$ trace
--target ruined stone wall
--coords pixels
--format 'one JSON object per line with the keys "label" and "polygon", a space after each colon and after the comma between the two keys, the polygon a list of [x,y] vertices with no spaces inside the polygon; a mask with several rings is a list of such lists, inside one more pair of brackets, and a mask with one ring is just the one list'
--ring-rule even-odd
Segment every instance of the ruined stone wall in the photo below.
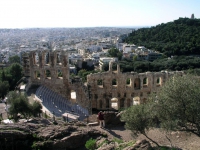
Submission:
{"label": "ruined stone wall", "polygon": [[122,73],[118,64],[117,69],[113,71],[113,62],[110,62],[109,67],[109,71],[92,74],[87,76],[87,83],[84,84],[79,78],[71,80],[69,78],[69,70],[68,55],[66,52],[59,50],[54,51],[44,50],[36,50],[24,55],[24,64],[23,64],[25,76],[29,78],[29,85],[43,85],[47,87],[61,95],[70,100],[72,90],[76,92],[76,103],[83,107],[87,108],[91,113],[91,108],[102,109],[111,109],[111,104],[114,99],[117,103],[118,109],[122,108],[126,108],[137,103],[145,103],[149,94],[153,92],[157,92],[161,86],[165,83],[167,79],[175,74],[183,75],[183,72],[169,72],[165,71],[159,72],[154,72],[138,73],[134,72]]}
{"label": "ruined stone wall", "polygon": [[32,51],[28,54],[24,54],[23,59],[23,64],[24,72],[25,76],[29,78],[28,88],[31,85],[43,85],[49,88],[69,100],[71,99],[71,92],[72,90],[76,91],[77,100],[76,103],[83,107],[87,108],[87,110],[90,105],[89,104],[89,100],[88,94],[87,87],[83,85],[84,84],[80,81],[72,83],[70,79],[69,78],[69,67],[68,56],[67,52],[65,52],[61,50],[52,51],[48,50],[34,50],[36,51]]}
{"label": "ruined stone wall", "polygon": [[132,105],[137,102],[138,104],[143,103],[147,100],[148,95],[153,92],[157,92],[161,86],[165,83],[167,79],[175,74],[179,74],[181,75],[184,73],[180,71],[178,72],[169,72],[165,71],[159,72],[154,72],[138,73],[134,72],[124,73],[120,72],[120,69],[118,64],[117,66],[117,70],[113,71],[112,68],[113,62],[110,62],[109,67],[109,71],[100,73],[92,74],[88,75],[87,77],[87,81],[91,91],[91,96],[92,108],[103,109],[110,109],[111,107],[111,103],[112,99],[118,100],[117,101],[118,105],[118,109],[122,108],[126,108]]}

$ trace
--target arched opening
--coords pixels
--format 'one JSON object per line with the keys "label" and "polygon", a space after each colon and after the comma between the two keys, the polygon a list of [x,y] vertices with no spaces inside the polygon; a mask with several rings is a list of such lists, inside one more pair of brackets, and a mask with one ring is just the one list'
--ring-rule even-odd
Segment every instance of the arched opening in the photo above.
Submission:
{"label": "arched opening", "polygon": [[71,94],[70,96],[72,97],[70,97],[72,102],[75,103],[76,101],[76,91],[72,90],[71,91],[70,95]]}
{"label": "arched opening", "polygon": [[133,93],[131,93],[131,97],[134,97],[135,94]]}
{"label": "arched opening", "polygon": [[117,86],[117,81],[118,80],[114,79],[112,81],[112,86]]}
{"label": "arched opening", "polygon": [[145,77],[143,80],[143,87],[147,87],[148,83],[148,78]]}
{"label": "arched opening", "polygon": [[63,74],[61,70],[59,69],[57,72],[57,78],[59,79],[63,79]]}
{"label": "arched opening", "polygon": [[109,99],[106,99],[106,108],[110,109],[108,108],[110,108],[109,102]]}
{"label": "arched opening", "polygon": [[140,97],[134,97],[133,100],[133,105],[137,105],[140,104]]}
{"label": "arched opening", "polygon": [[50,56],[48,51],[46,54],[45,52],[45,64],[48,65],[50,64]]}
{"label": "arched opening", "polygon": [[35,71],[35,79],[41,80],[40,79],[40,72],[39,71]]}
{"label": "arched opening", "polygon": [[159,76],[156,81],[156,85],[159,86],[161,85],[161,78]]}
{"label": "arched opening", "polygon": [[99,108],[102,109],[103,108],[103,104],[102,100],[99,100]]}
{"label": "arched opening", "polygon": [[51,79],[51,74],[50,70],[46,70],[45,73],[46,80],[47,79]]}
{"label": "arched opening", "polygon": [[103,87],[103,80],[102,79],[98,79],[97,81],[97,85],[100,87]]}
{"label": "arched opening", "polygon": [[121,100],[120,98],[120,108],[124,108],[125,104],[124,106],[125,100],[123,97]]}
{"label": "arched opening", "polygon": [[117,63],[113,63],[112,66],[112,71],[115,72],[117,71]]}
{"label": "arched opening", "polygon": [[126,83],[127,86],[131,86],[131,79],[129,78],[127,78]]}
{"label": "arched opening", "polygon": [[116,109],[114,110],[118,110],[118,99],[116,98],[112,98],[111,101],[111,108]]}
{"label": "arched opening", "polygon": [[39,56],[38,52],[35,52],[34,57],[34,65],[39,65]]}
{"label": "arched opening", "polygon": [[61,65],[61,52],[58,52],[56,55],[56,63],[57,65]]}
{"label": "arched opening", "polygon": [[138,78],[136,78],[134,82],[134,89],[140,89],[140,79]]}
{"label": "arched opening", "polygon": [[131,106],[131,102],[130,99],[127,99],[127,107],[130,107]]}

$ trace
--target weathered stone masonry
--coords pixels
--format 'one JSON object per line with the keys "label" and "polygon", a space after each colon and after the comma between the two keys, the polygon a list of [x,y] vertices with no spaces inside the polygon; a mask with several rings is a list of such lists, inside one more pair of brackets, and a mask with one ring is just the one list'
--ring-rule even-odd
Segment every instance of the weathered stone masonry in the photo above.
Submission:
{"label": "weathered stone masonry", "polygon": [[85,84],[80,80],[75,80],[72,82],[69,78],[69,69],[68,54],[61,50],[52,51],[46,50],[36,50],[24,55],[23,58],[23,64],[25,76],[29,78],[29,82],[28,87],[32,85],[42,85],[46,86],[61,95],[70,100],[71,94],[71,90],[76,91],[76,103],[90,110],[91,108],[102,109],[111,109],[111,104],[113,99],[117,101],[118,109],[122,108],[126,108],[136,103],[144,103],[151,92],[157,92],[160,87],[164,84],[167,79],[175,74],[183,75],[183,72],[170,72],[164,71],[160,72],[156,72],[136,73],[137,72],[122,73],[118,64],[117,66],[117,70],[112,70],[113,62],[110,62],[109,66],[109,70],[110,71],[87,75],[87,83]]}
{"label": "weathered stone masonry", "polygon": [[118,64],[116,72],[112,70],[113,62],[110,62],[109,67],[109,71],[100,73],[92,74],[88,75],[87,78],[87,83],[90,87],[91,93],[92,108],[103,109],[110,109],[111,107],[111,101],[112,99],[116,99],[118,104],[118,109],[122,108],[126,108],[132,105],[137,102],[138,104],[143,103],[147,100],[148,96],[151,92],[157,92],[162,85],[164,84],[167,79],[175,74],[183,75],[182,74],[184,73],[180,71],[174,72],[169,72],[165,71],[159,72],[154,72],[138,73],[134,72],[124,73],[120,72],[120,68]]}

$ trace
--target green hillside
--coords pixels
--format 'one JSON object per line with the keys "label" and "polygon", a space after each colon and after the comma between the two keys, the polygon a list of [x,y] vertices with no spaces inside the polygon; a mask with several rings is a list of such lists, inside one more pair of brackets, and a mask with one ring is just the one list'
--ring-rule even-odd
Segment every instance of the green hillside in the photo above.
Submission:
{"label": "green hillside", "polygon": [[179,18],[179,19],[172,22],[169,22],[165,24],[163,23],[151,28],[142,28],[135,31],[135,30],[130,33],[128,37],[123,41],[127,43],[132,43],[137,45],[141,45],[146,47],[150,49],[156,50],[161,52],[168,56],[175,55],[200,55],[200,19]]}

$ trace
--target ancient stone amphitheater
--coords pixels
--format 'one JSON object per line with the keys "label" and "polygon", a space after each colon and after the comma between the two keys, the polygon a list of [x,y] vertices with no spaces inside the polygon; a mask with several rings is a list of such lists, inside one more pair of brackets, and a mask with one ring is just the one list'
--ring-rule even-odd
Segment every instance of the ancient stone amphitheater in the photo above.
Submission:
{"label": "ancient stone amphitheater", "polygon": [[[126,108],[132,105],[136,104],[145,103],[149,94],[153,92],[157,92],[167,79],[175,74],[181,75],[184,73],[180,71],[172,72],[165,71],[157,72],[150,72],[140,73],[134,72],[122,73],[118,64],[117,65],[117,69],[113,69],[114,62],[110,62],[109,66],[109,70],[106,72],[101,72],[93,74],[89,74],[87,77],[87,82],[83,83],[81,79],[77,78],[73,79],[70,79],[70,74],[68,57],[68,53],[64,51],[60,50],[51,51],[49,50],[36,50],[31,52],[23,54],[23,63],[24,73],[28,80],[28,84],[26,86],[26,90],[35,85],[40,86],[37,91],[36,94],[39,98],[43,99],[43,102],[48,104],[50,108],[54,103],[59,109],[55,112],[59,115],[67,111],[75,111],[76,114],[87,116],[85,115],[91,114],[92,109],[102,110],[106,110]],[[71,95],[72,91],[76,93],[76,98],[72,98]]]}

